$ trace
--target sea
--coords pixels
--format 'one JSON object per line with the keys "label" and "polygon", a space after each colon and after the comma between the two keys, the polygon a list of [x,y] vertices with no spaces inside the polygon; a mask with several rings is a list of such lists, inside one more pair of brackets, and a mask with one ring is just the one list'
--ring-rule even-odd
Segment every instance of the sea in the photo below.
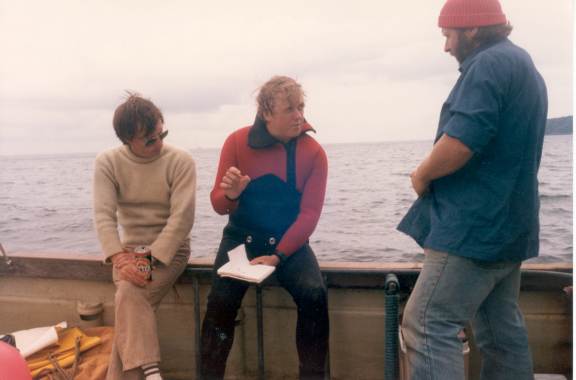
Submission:
{"label": "sea", "polygon": [[[432,148],[432,141],[404,141],[355,144],[337,144],[325,146],[329,161],[329,172],[326,199],[321,218],[310,242],[320,261],[372,262],[405,262],[423,260],[422,250],[408,237],[396,230],[397,225],[416,197],[411,188],[409,174]],[[73,253],[79,255],[100,256],[100,247],[93,227],[92,210],[92,184],[93,164],[96,153],[34,156],[0,156],[0,242],[8,253],[15,252]],[[541,202],[540,221],[541,225],[540,256],[530,262],[572,262],[573,238],[572,135],[546,136],[539,176]],[[196,218],[191,234],[193,258],[214,258],[227,217],[215,214],[210,204],[209,193],[214,183],[220,149],[198,149],[189,149],[196,162],[198,181]]]}

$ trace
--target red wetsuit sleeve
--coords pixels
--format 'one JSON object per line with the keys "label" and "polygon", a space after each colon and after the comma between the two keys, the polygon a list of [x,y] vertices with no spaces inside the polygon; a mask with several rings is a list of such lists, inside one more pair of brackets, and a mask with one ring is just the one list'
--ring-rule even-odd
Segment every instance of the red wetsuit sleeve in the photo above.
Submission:
{"label": "red wetsuit sleeve", "polygon": [[[313,168],[310,175],[306,181],[303,188],[299,214],[296,220],[284,235],[277,247],[278,251],[283,253],[288,256],[304,245],[311,235],[316,227],[323,207],[326,189],[328,165],[325,151],[320,146],[314,158]],[[297,168],[296,173],[302,172]]]}
{"label": "red wetsuit sleeve", "polygon": [[211,202],[214,209],[218,214],[222,215],[229,214],[236,209],[238,202],[236,201],[231,201],[225,197],[224,190],[220,188],[220,184],[224,175],[228,169],[232,166],[238,167],[235,132],[226,139],[221,151],[220,159],[214,185],[210,195]]}

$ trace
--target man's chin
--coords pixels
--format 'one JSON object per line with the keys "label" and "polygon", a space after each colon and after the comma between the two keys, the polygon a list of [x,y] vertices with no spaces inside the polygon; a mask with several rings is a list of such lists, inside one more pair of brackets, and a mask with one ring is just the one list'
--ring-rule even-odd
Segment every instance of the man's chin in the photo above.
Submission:
{"label": "man's chin", "polygon": [[151,158],[155,157],[159,155],[161,151],[161,149],[159,149],[149,152],[148,153],[146,158]]}

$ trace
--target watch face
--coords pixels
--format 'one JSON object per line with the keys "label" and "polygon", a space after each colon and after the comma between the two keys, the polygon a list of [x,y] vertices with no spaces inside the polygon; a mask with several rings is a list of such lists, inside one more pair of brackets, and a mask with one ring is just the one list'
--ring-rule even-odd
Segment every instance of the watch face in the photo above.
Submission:
{"label": "watch face", "polygon": [[136,246],[133,250],[134,253],[139,254],[147,254],[151,252],[150,247],[148,246],[142,245],[140,246]]}

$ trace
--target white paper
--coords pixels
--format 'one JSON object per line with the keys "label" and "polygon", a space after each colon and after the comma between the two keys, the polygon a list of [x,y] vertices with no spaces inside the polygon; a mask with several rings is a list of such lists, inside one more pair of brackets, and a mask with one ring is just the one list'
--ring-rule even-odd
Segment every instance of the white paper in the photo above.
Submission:
{"label": "white paper", "polygon": [[21,330],[9,334],[15,337],[16,348],[21,352],[19,353],[25,358],[42,349],[58,342],[58,336],[56,327],[63,328],[67,328],[67,323],[65,321],[53,326],[33,328],[26,330]]}
{"label": "white paper", "polygon": [[251,265],[246,254],[245,246],[242,244],[228,252],[229,262],[218,269],[217,273],[223,277],[229,277],[255,283],[260,283],[272,273],[275,269],[275,267],[261,264]]}
{"label": "white paper", "polygon": [[229,260],[229,262],[233,264],[235,266],[240,266],[248,264],[249,266],[249,261],[246,253],[245,246],[242,244],[228,252]]}

